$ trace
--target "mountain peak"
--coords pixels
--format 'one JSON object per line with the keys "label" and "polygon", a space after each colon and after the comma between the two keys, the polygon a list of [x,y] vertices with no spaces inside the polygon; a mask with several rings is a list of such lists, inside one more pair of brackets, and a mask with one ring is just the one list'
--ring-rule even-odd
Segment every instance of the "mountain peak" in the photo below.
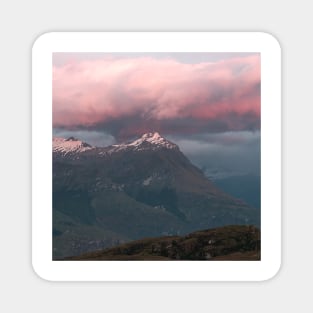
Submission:
{"label": "mountain peak", "polygon": [[163,137],[157,132],[150,132],[142,135],[140,138],[130,142],[114,145],[113,146],[113,151],[117,151],[124,150],[129,148],[133,150],[139,151],[142,150],[155,150],[164,148],[171,149],[176,149],[179,147],[177,145],[167,140]]}
{"label": "mountain peak", "polygon": [[53,137],[53,152],[57,152],[61,153],[65,155],[69,153],[72,153],[83,152],[87,150],[93,149],[93,147],[88,144],[73,137],[70,137],[66,139],[64,138],[57,137]]}
{"label": "mountain peak", "polygon": [[158,132],[151,132],[143,134],[141,138],[144,139],[149,139],[147,138],[156,139],[154,140],[162,138]]}
{"label": "mountain peak", "polygon": [[80,141],[78,139],[72,136],[70,137],[64,140],[67,141]]}

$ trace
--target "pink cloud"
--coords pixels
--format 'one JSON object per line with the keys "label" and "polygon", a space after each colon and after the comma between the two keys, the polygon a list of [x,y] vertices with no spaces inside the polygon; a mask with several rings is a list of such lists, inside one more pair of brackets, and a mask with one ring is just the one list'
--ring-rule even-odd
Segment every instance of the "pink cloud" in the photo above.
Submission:
{"label": "pink cloud", "polygon": [[[82,61],[73,61],[53,68],[53,124],[57,127],[93,126],[115,120],[136,116],[144,121],[152,119],[156,125],[164,120],[181,119],[195,119],[201,121],[227,120],[234,115],[243,117],[248,116],[260,117],[260,57],[255,55],[237,58],[211,63],[187,64],[181,63],[173,59],[134,58],[124,59],[101,59]],[[148,127],[146,122],[141,125],[135,125],[134,128],[143,129]]]}

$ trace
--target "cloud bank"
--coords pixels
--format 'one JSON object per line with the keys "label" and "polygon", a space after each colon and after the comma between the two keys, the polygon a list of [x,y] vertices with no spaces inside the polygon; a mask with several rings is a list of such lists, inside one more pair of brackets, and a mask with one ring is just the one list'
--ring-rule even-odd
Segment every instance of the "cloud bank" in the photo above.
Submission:
{"label": "cloud bank", "polygon": [[244,57],[233,58],[214,62],[206,62],[189,64],[180,62],[174,59],[159,59],[150,57],[130,58],[112,58],[72,61],[53,67],[53,124],[55,128],[72,129],[104,130],[117,138],[129,138],[140,134],[144,132],[157,130],[165,135],[176,134],[196,134],[206,132],[218,132],[256,130],[260,128],[260,55],[251,55]]}

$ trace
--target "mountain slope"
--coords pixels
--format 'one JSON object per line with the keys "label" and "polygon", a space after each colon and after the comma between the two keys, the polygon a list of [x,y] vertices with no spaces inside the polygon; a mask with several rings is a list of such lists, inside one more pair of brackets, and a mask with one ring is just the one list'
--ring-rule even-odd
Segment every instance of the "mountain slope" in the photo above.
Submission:
{"label": "mountain slope", "polygon": [[[204,174],[189,161],[174,143],[168,141],[157,133],[147,133],[140,138],[130,142],[103,148],[92,147],[82,142],[72,139],[72,144],[68,149],[68,141],[59,141],[58,149],[54,149],[53,158],[53,212],[59,212],[81,224],[99,228],[113,234],[123,240],[133,240],[145,237],[156,237],[162,235],[173,235],[184,234],[192,231],[233,224],[259,224],[259,211],[219,190],[206,178]],[[55,241],[54,247],[55,255],[70,255]],[[62,240],[63,235],[57,222],[53,227],[59,232],[58,241]],[[111,242],[109,234],[106,239],[109,247]],[[93,250],[92,244],[87,250]]]}

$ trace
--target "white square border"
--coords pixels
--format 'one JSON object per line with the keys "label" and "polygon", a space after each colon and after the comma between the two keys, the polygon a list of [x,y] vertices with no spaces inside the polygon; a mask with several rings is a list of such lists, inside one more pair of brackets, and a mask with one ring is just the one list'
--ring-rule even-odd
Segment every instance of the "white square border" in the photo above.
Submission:
{"label": "white square border", "polygon": [[[34,43],[32,51],[32,262],[34,271],[43,279],[53,281],[261,281],[269,279],[276,275],[281,265],[281,50],[278,41],[270,34],[259,32],[91,32],[67,32],[59,33],[54,32],[41,35]],[[52,261],[52,152],[51,148],[52,136],[52,52],[257,52],[261,53],[261,252],[261,261],[173,261],[169,262],[157,261]]]}

